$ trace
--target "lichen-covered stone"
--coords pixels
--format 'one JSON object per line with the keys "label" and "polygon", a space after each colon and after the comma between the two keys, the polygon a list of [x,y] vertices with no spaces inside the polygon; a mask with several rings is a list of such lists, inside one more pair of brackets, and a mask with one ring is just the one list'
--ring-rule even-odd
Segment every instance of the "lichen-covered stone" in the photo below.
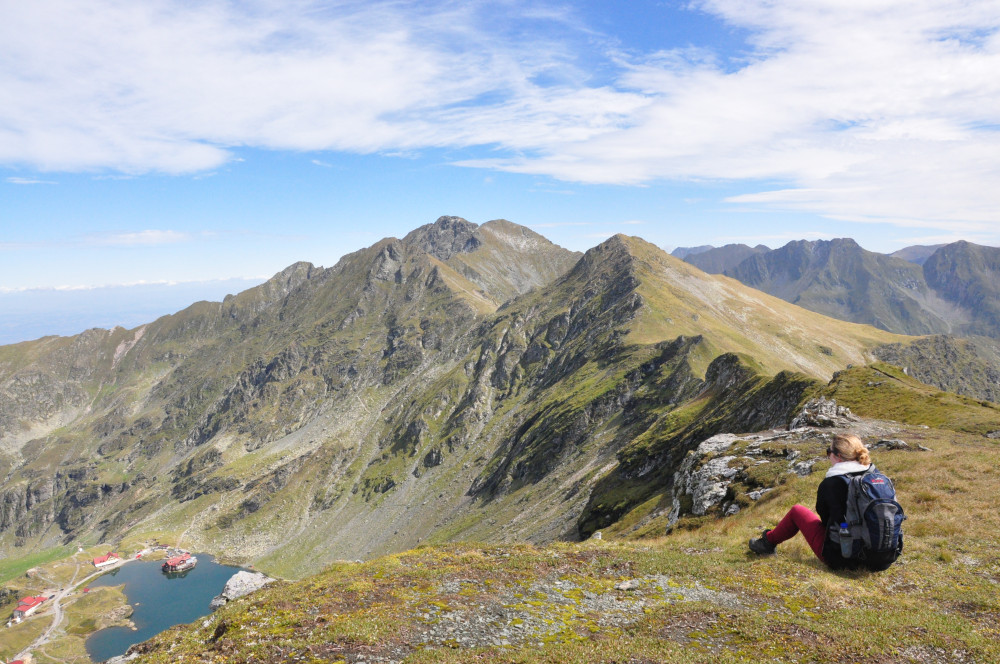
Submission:
{"label": "lichen-covered stone", "polygon": [[852,413],[849,408],[837,405],[836,401],[821,396],[806,403],[801,412],[790,422],[789,429],[793,429],[810,426],[815,427],[847,427],[860,419]]}
{"label": "lichen-covered stone", "polygon": [[213,598],[210,603],[210,607],[214,610],[219,608],[229,602],[256,591],[275,580],[261,573],[241,570],[228,580],[221,594]]}

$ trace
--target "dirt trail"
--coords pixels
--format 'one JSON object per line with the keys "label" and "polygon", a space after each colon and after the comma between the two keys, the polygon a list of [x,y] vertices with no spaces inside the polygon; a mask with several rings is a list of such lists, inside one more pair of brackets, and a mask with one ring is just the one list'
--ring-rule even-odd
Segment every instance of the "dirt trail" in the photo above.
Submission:
{"label": "dirt trail", "polygon": [[[77,578],[81,569],[81,564],[78,558],[79,553],[73,553],[73,561],[76,566],[72,577],[55,595],[52,600],[52,623],[37,639],[18,654],[14,659],[25,659],[32,650],[41,648],[50,642],[60,627],[63,620],[62,600],[72,593],[75,588],[107,572],[108,568],[95,571],[78,582]],[[117,566],[119,567],[128,563],[132,559],[125,559]]]}

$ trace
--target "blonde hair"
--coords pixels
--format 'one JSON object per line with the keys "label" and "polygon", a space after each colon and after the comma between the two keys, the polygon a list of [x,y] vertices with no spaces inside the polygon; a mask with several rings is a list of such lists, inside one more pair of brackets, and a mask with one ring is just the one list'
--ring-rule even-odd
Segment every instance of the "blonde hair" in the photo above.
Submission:
{"label": "blonde hair", "polygon": [[870,455],[867,448],[864,444],[856,435],[850,434],[838,434],[834,436],[831,448],[835,454],[843,460],[848,461],[856,461],[863,465],[869,465],[871,462]]}

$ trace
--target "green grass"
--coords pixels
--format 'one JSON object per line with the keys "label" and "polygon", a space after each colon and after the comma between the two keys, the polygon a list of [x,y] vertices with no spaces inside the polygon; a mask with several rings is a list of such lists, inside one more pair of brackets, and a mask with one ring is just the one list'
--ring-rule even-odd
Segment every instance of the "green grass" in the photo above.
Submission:
{"label": "green grass", "polygon": [[66,617],[67,623],[65,629],[70,634],[85,635],[113,624],[107,619],[112,611],[127,606],[127,599],[120,587],[100,587],[93,589],[87,593],[79,593],[75,599],[67,606]]}
{"label": "green grass", "polygon": [[44,630],[51,624],[51,616],[43,614],[31,617],[9,628],[0,624],[0,633],[2,637],[0,641],[0,660],[6,661],[19,653],[41,635]]}
{"label": "green grass", "polygon": [[72,551],[72,547],[57,547],[40,552],[17,558],[8,558],[0,560],[0,584],[4,583],[23,575],[28,569],[66,558]]}
{"label": "green grass", "polygon": [[943,391],[920,382],[906,375],[900,368],[885,363],[877,363],[869,366],[852,368],[838,373],[823,393],[862,416],[894,420],[908,424],[921,425],[983,435],[1000,429],[1000,406],[991,402],[978,400]]}
{"label": "green grass", "polygon": [[[663,504],[652,500],[605,532],[605,540],[552,546],[455,544],[428,546],[358,564],[336,564],[317,575],[292,583],[282,583],[228,606],[203,622],[174,629],[154,639],[138,662],[255,661],[350,661],[359,656],[405,657],[406,663],[508,662],[744,662],[763,657],[777,661],[832,662],[865,658],[916,663],[943,650],[967,661],[999,661],[997,584],[1000,580],[1000,518],[995,509],[995,468],[1000,460],[1000,445],[976,435],[917,426],[903,429],[897,436],[934,452],[875,450],[875,462],[893,478],[906,512],[906,550],[902,561],[884,573],[831,572],[818,562],[799,537],[781,546],[776,556],[761,558],[746,553],[746,539],[777,521],[792,503],[812,504],[826,464],[820,461],[810,477],[761,475],[759,482],[782,482],[779,487],[732,518],[705,517],[664,537],[662,525],[635,532],[631,525]],[[489,618],[497,605],[508,611],[509,630],[531,629],[531,637],[503,646],[481,643],[472,648],[444,638],[427,643],[427,630],[458,616],[467,621]],[[49,645],[38,661],[79,661],[79,642],[103,601],[95,595],[72,609],[68,636]],[[632,596],[614,587],[624,579],[648,579],[656,575],[667,578],[664,592],[640,588],[644,609],[617,623],[605,619]],[[588,597],[606,598],[602,610],[587,608]]]}
{"label": "green grass", "polygon": [[[875,451],[875,462],[894,479],[907,515],[905,557],[885,573],[831,572],[816,559],[800,537],[782,545],[775,556],[761,558],[747,553],[746,540],[777,520],[795,502],[811,505],[825,466],[820,462],[810,477],[788,476],[778,489],[732,518],[703,518],[695,527],[644,538],[603,540],[550,546],[454,544],[424,547],[360,564],[339,564],[303,581],[272,586],[211,616],[208,626],[182,627],[155,638],[138,662],[194,662],[212,656],[228,662],[272,661],[350,661],[361,655],[405,656],[405,663],[512,662],[742,662],[758,660],[828,662],[861,660],[918,662],[937,657],[940,648],[958,661],[1000,661],[997,584],[1000,580],[1000,518],[995,509],[994,469],[1000,460],[1000,445],[970,434],[913,427],[898,432],[900,438],[932,448],[935,452]],[[531,637],[503,646],[481,644],[471,647],[446,639],[424,646],[429,628],[454,622],[448,616],[489,621],[498,602],[513,618],[508,630],[530,627]],[[620,623],[606,620],[616,609],[588,610],[587,598],[606,597],[610,607],[628,604],[631,594],[613,588],[624,579],[666,578],[664,592],[645,585],[635,592],[645,600],[643,609]]]}

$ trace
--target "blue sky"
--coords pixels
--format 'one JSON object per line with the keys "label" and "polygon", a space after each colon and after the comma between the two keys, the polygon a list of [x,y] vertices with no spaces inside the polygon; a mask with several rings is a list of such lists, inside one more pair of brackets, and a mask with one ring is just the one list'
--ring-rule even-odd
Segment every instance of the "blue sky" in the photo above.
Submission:
{"label": "blue sky", "polygon": [[[37,0],[0,7],[0,343],[115,324],[135,325],[197,299],[218,299],[301,259],[329,267],[343,254],[450,214],[478,223],[501,217],[526,225],[565,247],[583,251],[617,232],[638,235],[665,248],[735,242],[779,246],[791,240],[850,236],[875,252],[960,239],[1000,245],[1000,6],[995,1],[709,0],[689,2],[445,2],[304,0],[225,2]],[[76,302],[79,315],[67,316],[67,302]]]}

